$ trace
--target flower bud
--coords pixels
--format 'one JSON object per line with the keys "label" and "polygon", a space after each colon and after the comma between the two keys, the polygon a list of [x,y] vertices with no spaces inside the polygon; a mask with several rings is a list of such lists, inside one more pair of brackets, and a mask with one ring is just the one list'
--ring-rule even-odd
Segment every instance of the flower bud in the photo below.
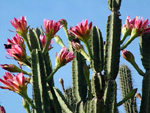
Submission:
{"label": "flower bud", "polygon": [[60,45],[61,47],[65,47],[65,46],[61,38],[57,35],[56,34],[54,38],[56,42],[56,43]]}
{"label": "flower bud", "polygon": [[73,48],[78,52],[82,52],[81,51],[83,48],[84,47],[80,44],[80,40],[77,38],[73,39],[72,39],[71,43]]}
{"label": "flower bud", "polygon": [[10,72],[20,72],[20,70],[16,65],[12,64],[1,64],[0,66],[1,68]]}
{"label": "flower bud", "polygon": [[64,19],[60,19],[59,21],[62,26],[63,24],[63,28],[64,26],[67,30],[67,21]]}
{"label": "flower bud", "polygon": [[125,50],[122,50],[122,54],[123,58],[130,62],[130,63],[134,61],[135,61],[133,54],[129,51]]}

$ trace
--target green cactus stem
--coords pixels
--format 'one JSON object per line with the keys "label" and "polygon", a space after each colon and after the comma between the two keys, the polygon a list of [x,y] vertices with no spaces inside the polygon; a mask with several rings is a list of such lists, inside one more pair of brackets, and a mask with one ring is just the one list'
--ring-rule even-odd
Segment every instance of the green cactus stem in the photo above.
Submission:
{"label": "green cactus stem", "polygon": [[87,85],[86,80],[84,74],[84,61],[85,63],[83,56],[79,53],[75,53],[75,55],[74,53],[75,57],[72,62],[72,73],[73,89],[73,96],[75,101],[78,102],[82,101],[85,102],[87,94]]}
{"label": "green cactus stem", "polygon": [[104,99],[105,109],[105,113],[117,113],[117,108],[116,99],[117,89],[117,85],[115,81],[116,80],[109,80],[108,82],[107,80],[106,87],[104,95]]}
{"label": "green cactus stem", "polygon": [[106,0],[108,1],[109,9],[112,11],[116,11],[120,9],[121,4],[121,0]]}
{"label": "green cactus stem", "polygon": [[142,86],[142,98],[141,102],[140,111],[139,113],[149,113],[150,111],[150,106],[149,108],[150,102],[150,71],[147,71],[143,79]]}
{"label": "green cactus stem", "polygon": [[105,54],[104,71],[104,76],[106,80],[110,79],[114,79],[113,80],[117,77],[119,66],[120,50],[120,43],[121,23],[121,19],[120,21],[119,16],[116,12],[112,12],[112,13],[109,17],[108,15],[107,26],[106,35]]}
{"label": "green cactus stem", "polygon": [[72,90],[71,86],[69,89],[68,87],[65,91],[65,96],[64,94],[65,98],[71,107],[73,112],[75,111],[75,105],[76,103],[73,97]]}
{"label": "green cactus stem", "polygon": [[[129,113],[137,113],[137,109],[135,100],[134,96],[136,92],[136,88],[134,91],[133,88],[132,81],[131,72],[129,68],[125,65],[122,65],[119,70],[119,77],[120,85],[121,89],[122,97],[123,98],[125,99],[125,97],[127,101],[126,102],[124,102],[124,107],[126,112]],[[128,97],[133,97],[129,99],[127,100],[127,96]],[[122,103],[118,103],[118,105],[120,104]]]}
{"label": "green cactus stem", "polygon": [[93,96],[99,98],[97,99],[101,99],[103,97],[104,93],[103,83],[101,83],[105,81],[102,80],[102,75],[99,73],[94,73],[92,76],[91,81],[91,85],[92,89],[91,87],[92,93]]}
{"label": "green cactus stem", "polygon": [[91,59],[90,67],[92,68],[93,72],[101,72],[103,69],[104,56],[103,47],[103,39],[101,33],[101,31],[97,28],[99,27],[94,26],[91,30],[91,37],[89,39],[89,43],[92,54],[93,58],[94,57],[92,61]]}
{"label": "green cactus stem", "polygon": [[54,88],[54,90],[59,102],[62,110],[67,113],[73,113],[71,107],[67,102],[65,98],[61,92],[62,91],[60,91],[56,88]]}
{"label": "green cactus stem", "polygon": [[146,70],[150,70],[150,34],[143,34],[143,35],[139,37],[140,52],[141,56],[142,63],[145,69]]}
{"label": "green cactus stem", "polygon": [[46,113],[51,112],[50,105],[50,98],[48,94],[48,91],[46,83],[46,78],[45,80],[46,76],[45,63],[44,61],[42,52],[37,50],[38,49],[34,50],[33,49],[32,56],[32,65],[33,81],[33,96],[34,102],[36,106],[36,113]]}

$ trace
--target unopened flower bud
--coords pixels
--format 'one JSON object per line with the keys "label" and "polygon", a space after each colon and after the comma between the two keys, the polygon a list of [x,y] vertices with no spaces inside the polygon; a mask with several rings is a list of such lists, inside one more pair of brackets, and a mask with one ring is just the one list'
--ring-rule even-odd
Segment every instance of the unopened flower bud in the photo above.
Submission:
{"label": "unopened flower bud", "polygon": [[59,81],[61,85],[64,92],[65,94],[64,82],[62,78],[60,78]]}
{"label": "unopened flower bud", "polygon": [[60,45],[61,47],[65,47],[65,46],[61,38],[57,35],[56,34],[54,38],[56,42],[56,43]]}
{"label": "unopened flower bud", "polygon": [[80,44],[80,40],[77,38],[73,39],[72,39],[71,43],[73,48],[78,52],[82,52],[81,51],[83,48],[84,47]]}
{"label": "unopened flower bud", "polygon": [[122,54],[123,58],[130,62],[130,63],[134,61],[135,61],[133,54],[129,51],[125,50],[122,50]]}
{"label": "unopened flower bud", "polygon": [[59,21],[61,25],[65,25],[63,27],[67,28],[67,21],[64,19],[60,19]]}
{"label": "unopened flower bud", "polygon": [[21,70],[15,65],[13,64],[1,64],[0,66],[1,68],[6,70],[10,72],[17,72]]}

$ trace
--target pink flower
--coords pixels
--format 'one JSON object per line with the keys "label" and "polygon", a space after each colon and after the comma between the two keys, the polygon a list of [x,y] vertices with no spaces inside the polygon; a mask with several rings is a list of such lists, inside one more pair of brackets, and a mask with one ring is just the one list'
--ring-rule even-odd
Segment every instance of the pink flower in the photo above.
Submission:
{"label": "pink flower", "polygon": [[74,53],[69,51],[68,52],[66,47],[63,47],[61,51],[59,53],[57,58],[57,54],[56,52],[55,66],[59,65],[62,66],[63,66],[75,58]]}
{"label": "pink flower", "polygon": [[139,36],[147,32],[150,32],[150,27],[147,25],[150,23],[148,19],[147,19],[143,21],[143,18],[141,18],[137,16],[135,16],[137,17],[133,19],[129,19],[130,17],[131,16],[127,16],[126,22],[127,23],[123,26],[122,31],[123,34],[127,32],[128,35],[132,35],[133,36],[134,34],[134,38],[135,37]]}
{"label": "pink flower", "polygon": [[134,19],[130,19],[130,16],[127,16],[126,23],[124,24],[122,29],[122,33],[124,33],[128,32],[128,35],[130,35],[135,22],[135,17]]}
{"label": "pink flower", "polygon": [[25,91],[26,91],[27,87],[27,85],[25,83],[25,78],[23,74],[24,73],[18,73],[16,76],[12,75],[10,74],[12,73],[6,72],[5,73],[5,74],[2,78],[4,79],[0,79],[0,82],[6,86],[4,87],[5,86],[0,86],[0,88],[5,89],[9,89],[7,90],[13,91],[17,93],[21,93]]}
{"label": "pink flower", "polygon": [[6,112],[3,106],[0,106],[0,113],[6,113]]}
{"label": "pink flower", "polygon": [[24,59],[25,54],[21,46],[19,45],[11,45],[11,47],[7,49],[6,47],[7,51],[7,54],[12,57],[14,57],[15,60],[19,60],[20,61]]}
{"label": "pink flower", "polygon": [[67,31],[69,31],[71,33],[69,34],[75,37],[78,38],[82,41],[84,42],[88,40],[90,36],[90,32],[92,27],[92,23],[91,21],[89,25],[88,26],[88,21],[86,18],[85,22],[83,19],[82,23],[78,23],[77,26],[71,27],[71,29]]}
{"label": "pink flower", "polygon": [[130,62],[136,61],[135,60],[133,54],[129,51],[125,50],[122,50],[122,54],[123,58]]}
{"label": "pink flower", "polygon": [[137,16],[136,15],[135,22],[133,28],[137,30],[139,34],[140,35],[145,33],[150,32],[150,27],[148,25],[150,22],[148,19],[147,19],[143,21],[143,18],[141,18]]}
{"label": "pink flower", "polygon": [[12,40],[8,39],[7,38],[8,44],[16,45],[18,45],[22,46],[24,42],[23,38],[17,34],[16,33],[16,38],[15,36],[11,38],[13,39]]}
{"label": "pink flower", "polygon": [[[43,47],[44,48],[46,44],[46,36],[44,35],[40,35],[40,39]],[[48,49],[51,49],[52,47],[52,43],[54,42],[50,41],[50,43]]]}
{"label": "pink flower", "polygon": [[64,26],[59,23],[61,22],[56,22],[52,20],[48,20],[44,19],[44,24],[45,32],[46,36],[50,36],[48,37],[53,38],[56,33],[57,33],[59,29],[61,29],[62,26]]}
{"label": "pink flower", "polygon": [[16,30],[17,31],[21,33],[26,33],[28,28],[27,29],[27,25],[26,18],[23,16],[17,20],[15,17],[13,22],[13,20],[11,20],[11,23]]}

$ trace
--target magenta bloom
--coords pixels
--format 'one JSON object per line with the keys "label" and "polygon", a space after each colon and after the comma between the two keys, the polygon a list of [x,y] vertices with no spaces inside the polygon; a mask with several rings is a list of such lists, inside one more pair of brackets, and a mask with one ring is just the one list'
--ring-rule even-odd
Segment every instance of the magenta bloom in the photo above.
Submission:
{"label": "magenta bloom", "polygon": [[16,33],[16,38],[15,36],[11,38],[13,39],[12,40],[8,39],[7,38],[8,44],[16,45],[18,45],[22,46],[24,42],[23,38],[17,34]]}
{"label": "magenta bloom", "polygon": [[19,45],[11,45],[11,47],[7,49],[7,54],[12,57],[16,60],[19,60],[20,61],[24,59],[25,54],[21,46]]}
{"label": "magenta bloom", "polygon": [[[44,48],[46,44],[46,36],[44,35],[40,35],[40,39],[43,47]],[[50,50],[52,48],[52,44],[53,42],[51,40],[48,48]]]}
{"label": "magenta bloom", "polygon": [[17,20],[15,17],[13,22],[13,20],[11,20],[11,23],[16,30],[17,31],[21,33],[26,33],[28,28],[27,29],[27,25],[26,18],[23,16]]}
{"label": "magenta bloom", "polygon": [[82,41],[84,42],[88,40],[90,36],[90,32],[92,27],[92,23],[91,21],[89,25],[88,22],[88,21],[86,18],[85,22],[83,19],[82,23],[78,23],[77,26],[71,27],[71,29],[67,31],[69,31],[71,33],[69,34],[75,37],[78,38]]}
{"label": "magenta bloom", "polygon": [[0,106],[0,113],[6,113],[6,112],[3,106]]}
{"label": "magenta bloom", "polygon": [[61,29],[62,26],[64,26],[59,23],[61,22],[56,22],[52,20],[48,20],[44,19],[44,24],[45,32],[46,36],[50,36],[48,37],[53,38],[56,33],[57,33],[59,29]]}
{"label": "magenta bloom", "polygon": [[0,86],[0,88],[5,89],[9,89],[7,90],[13,91],[17,93],[21,93],[25,91],[26,91],[27,87],[27,85],[25,83],[25,78],[23,74],[24,73],[19,73],[15,76],[8,72],[5,72],[5,74],[2,78],[4,79],[0,79],[0,82],[6,86],[4,87],[5,86]]}
{"label": "magenta bloom", "polygon": [[127,16],[126,22],[123,26],[122,30],[123,34],[124,32],[128,32],[128,35],[132,34],[131,33],[131,31],[133,27],[135,22],[135,17],[134,19],[130,19],[130,16]]}
{"label": "magenta bloom", "polygon": [[150,22],[148,19],[147,19],[143,21],[143,18],[141,18],[137,16],[136,15],[135,22],[133,28],[136,29],[139,35],[149,32],[150,32],[150,27],[148,25]]}
{"label": "magenta bloom", "polygon": [[68,52],[66,47],[63,47],[61,51],[59,53],[57,58],[57,54],[56,53],[55,66],[59,65],[62,66],[63,66],[75,58],[74,53],[69,51]]}

